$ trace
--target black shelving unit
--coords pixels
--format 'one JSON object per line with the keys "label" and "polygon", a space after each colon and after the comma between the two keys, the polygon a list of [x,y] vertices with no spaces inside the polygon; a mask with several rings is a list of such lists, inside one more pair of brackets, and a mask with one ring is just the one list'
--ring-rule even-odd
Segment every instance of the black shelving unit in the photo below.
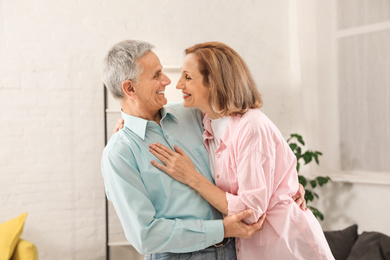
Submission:
{"label": "black shelving unit", "polygon": [[[105,215],[106,235],[106,256],[106,260],[109,260],[110,258],[109,238],[109,234],[108,207],[108,201],[106,195],[104,195],[105,199]],[[104,93],[104,145],[106,145],[108,140],[107,135],[107,112],[106,112],[108,107],[107,106],[107,90],[105,86],[106,85],[103,85]]]}

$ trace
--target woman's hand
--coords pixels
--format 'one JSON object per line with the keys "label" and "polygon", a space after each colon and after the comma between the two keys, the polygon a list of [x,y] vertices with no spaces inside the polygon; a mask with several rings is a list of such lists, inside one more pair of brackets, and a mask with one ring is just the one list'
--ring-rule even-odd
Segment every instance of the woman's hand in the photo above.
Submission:
{"label": "woman's hand", "polygon": [[299,188],[296,194],[292,197],[294,201],[299,205],[302,210],[307,210],[306,203],[306,201],[304,197],[305,195],[305,191],[304,187],[300,184],[299,183]]}
{"label": "woman's hand", "polygon": [[175,145],[174,147],[175,151],[174,151],[160,144],[156,143],[150,145],[150,152],[158,158],[164,165],[152,160],[152,164],[166,173],[178,181],[188,185],[195,190],[214,207],[222,213],[226,215],[228,214],[228,205],[225,192],[217,187],[204,176],[196,170],[189,156],[186,155],[183,150],[182,150]]}
{"label": "woman's hand", "polygon": [[121,130],[124,126],[124,119],[118,119],[117,123],[114,130],[113,129],[113,133],[115,133],[119,131],[120,128]]}
{"label": "woman's hand", "polygon": [[173,178],[180,182],[191,186],[191,182],[195,182],[200,174],[195,168],[189,156],[186,155],[183,150],[182,150],[175,145],[174,147],[175,151],[159,143],[155,143],[150,145],[150,152],[166,165],[163,165],[153,160],[151,163],[156,167],[165,172]]}

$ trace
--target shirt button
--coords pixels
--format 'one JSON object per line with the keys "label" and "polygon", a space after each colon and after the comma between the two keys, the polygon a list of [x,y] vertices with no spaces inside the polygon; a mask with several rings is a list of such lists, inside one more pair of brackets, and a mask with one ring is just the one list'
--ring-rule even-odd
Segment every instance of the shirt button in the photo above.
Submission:
{"label": "shirt button", "polygon": [[241,250],[238,249],[235,251],[239,252]]}
{"label": "shirt button", "polygon": [[220,154],[217,154],[217,158],[220,158]]}
{"label": "shirt button", "polygon": [[168,135],[164,136],[167,138],[165,139],[169,139],[169,136]]}
{"label": "shirt button", "polygon": [[219,178],[219,175],[217,175],[217,178]]}

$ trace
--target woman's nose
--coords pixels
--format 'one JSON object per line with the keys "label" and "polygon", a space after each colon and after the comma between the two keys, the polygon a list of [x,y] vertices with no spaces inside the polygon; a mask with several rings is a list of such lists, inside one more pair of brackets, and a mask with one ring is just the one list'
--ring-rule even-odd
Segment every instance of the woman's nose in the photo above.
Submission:
{"label": "woman's nose", "polygon": [[182,79],[179,79],[179,80],[176,86],[176,89],[183,89],[184,88],[184,84],[182,83]]}

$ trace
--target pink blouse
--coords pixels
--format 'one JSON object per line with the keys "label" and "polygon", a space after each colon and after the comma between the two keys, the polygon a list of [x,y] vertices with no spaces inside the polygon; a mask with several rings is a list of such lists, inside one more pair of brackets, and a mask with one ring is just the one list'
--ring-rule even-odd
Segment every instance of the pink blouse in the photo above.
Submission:
{"label": "pink blouse", "polygon": [[[310,210],[302,211],[292,198],[298,189],[298,181],[296,169],[296,158],[288,145],[275,125],[259,110],[252,109],[243,115],[231,116],[225,130],[220,139],[220,145],[215,154],[215,184],[226,193],[229,214],[237,213],[249,208],[254,210],[255,214],[244,221],[248,223],[255,223],[265,211],[267,215],[263,230],[249,239],[237,238],[236,243],[237,258],[243,260],[259,259],[263,260],[296,259],[334,259],[320,225]],[[214,139],[209,116],[205,115],[203,122],[205,130],[203,136],[206,147],[208,148],[208,142]]]}

